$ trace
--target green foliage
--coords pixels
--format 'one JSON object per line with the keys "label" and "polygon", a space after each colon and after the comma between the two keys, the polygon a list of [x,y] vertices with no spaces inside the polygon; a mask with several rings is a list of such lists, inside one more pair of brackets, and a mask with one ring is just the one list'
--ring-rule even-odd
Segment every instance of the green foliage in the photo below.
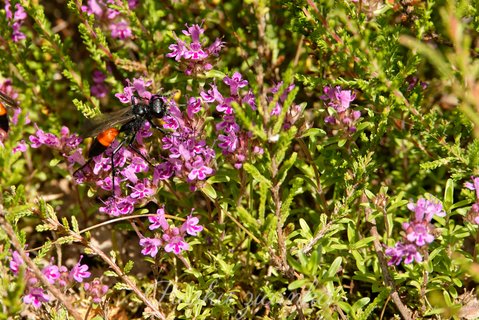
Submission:
{"label": "green foliage", "polygon": [[[107,22],[80,9],[87,3],[73,0],[57,8],[48,1],[11,1],[24,5],[28,23],[20,27],[27,39],[13,43],[11,22],[0,12],[1,47],[0,76],[11,79],[22,110],[0,148],[0,212],[40,269],[54,259],[63,265],[83,255],[95,277],[102,277],[111,287],[96,310],[120,309],[129,320],[155,315],[155,307],[168,318],[191,319],[248,318],[269,319],[371,319],[404,317],[404,308],[418,317],[458,318],[476,299],[471,291],[478,283],[477,223],[471,206],[478,201],[476,193],[462,186],[479,173],[479,68],[476,44],[479,38],[478,1],[335,1],[331,0],[168,2],[144,0],[132,11],[125,0],[109,4],[129,25],[134,36],[125,40],[113,38]],[[244,75],[255,96],[256,110],[238,102],[231,103],[237,124],[248,133],[248,152],[259,146],[263,150],[238,166],[220,152],[216,124],[220,115],[214,108],[201,113],[202,122],[197,134],[216,144],[215,174],[193,188],[178,177],[159,182],[157,194],[147,200],[164,206],[170,220],[180,222],[195,208],[204,229],[190,244],[190,250],[178,255],[161,251],[155,258],[145,258],[138,245],[139,235],[148,232],[147,217],[155,212],[147,201],[129,217],[110,217],[98,211],[103,195],[94,188],[72,184],[73,169],[67,165],[60,150],[28,148],[25,152],[11,152],[37,130],[28,119],[46,132],[59,133],[63,125],[78,133],[86,120],[120,107],[115,94],[123,91],[125,79],[142,78],[153,81],[150,90],[169,97],[178,92],[180,110],[184,111],[189,97],[196,97],[215,83],[225,97],[228,90],[222,80],[237,71]],[[401,228],[414,214],[406,206],[420,198],[440,200],[447,216],[434,218],[434,241],[420,250],[424,262],[389,266],[385,249],[404,239],[408,231]],[[185,40],[184,24],[203,23],[206,47],[218,36],[227,44],[209,71],[196,75],[185,75],[178,62],[166,56],[177,37]],[[0,319],[13,318],[28,307],[21,302],[26,285],[23,275],[14,276],[8,268],[13,250],[10,236],[0,227]],[[341,113],[324,100],[324,87],[348,89],[356,96],[349,109],[362,112],[353,131],[328,124],[325,117],[341,117]],[[155,165],[165,160],[161,152],[162,134],[152,136],[146,153]],[[99,99],[92,95],[94,69],[106,74],[107,95]],[[51,319],[66,319],[69,312],[60,302],[46,306]],[[78,305],[89,304],[83,287],[69,289],[68,296]],[[283,108],[272,115],[279,102]]]}

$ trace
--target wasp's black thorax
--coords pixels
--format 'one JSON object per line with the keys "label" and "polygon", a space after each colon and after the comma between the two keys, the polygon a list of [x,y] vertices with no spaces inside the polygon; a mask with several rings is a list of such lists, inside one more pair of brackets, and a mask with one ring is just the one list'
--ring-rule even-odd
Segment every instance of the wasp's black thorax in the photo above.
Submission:
{"label": "wasp's black thorax", "polygon": [[153,95],[150,100],[149,107],[151,114],[152,118],[162,118],[167,115],[167,109],[165,104],[161,96],[157,95]]}
{"label": "wasp's black thorax", "polygon": [[167,115],[167,108],[161,96],[157,95],[153,95],[150,99],[149,104],[141,103],[136,103],[132,105],[132,113],[136,116],[132,120],[125,124],[120,127],[120,132],[124,132],[136,134],[141,128],[146,121],[150,122],[154,119],[160,119]]}

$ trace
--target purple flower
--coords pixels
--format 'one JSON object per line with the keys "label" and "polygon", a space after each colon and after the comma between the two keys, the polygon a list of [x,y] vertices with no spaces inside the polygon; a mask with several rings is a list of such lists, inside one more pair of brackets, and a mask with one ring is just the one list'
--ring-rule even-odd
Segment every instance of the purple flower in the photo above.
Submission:
{"label": "purple flower", "polygon": [[197,234],[203,230],[203,226],[199,225],[199,219],[196,217],[194,217],[190,214],[187,218],[185,222],[183,224],[180,229],[180,231],[185,232],[186,230],[186,233],[192,236],[197,236]]}
{"label": "purple flower", "polygon": [[46,146],[59,148],[60,146],[60,142],[59,140],[54,134],[50,133],[46,133],[42,130],[37,127],[36,126],[37,130],[35,134],[36,135],[30,135],[29,139],[31,143],[31,147],[34,148],[38,148],[42,146],[42,145],[46,145]]}
{"label": "purple flower", "polygon": [[35,308],[39,308],[43,302],[48,302],[50,299],[48,295],[42,288],[36,287],[30,287],[28,293],[23,298],[23,302],[27,304],[32,304]]}
{"label": "purple flower", "polygon": [[333,108],[339,113],[346,111],[349,107],[351,102],[356,98],[356,95],[349,90],[342,90],[340,86],[333,88],[327,86],[323,89],[325,94],[319,98],[323,100],[328,101],[328,105]]}
{"label": "purple flower", "polygon": [[69,273],[68,269],[64,266],[60,266],[59,269],[60,276],[57,283],[58,283],[58,285],[62,287],[66,287],[69,282],[70,282]]}
{"label": "purple flower", "polygon": [[17,42],[26,38],[25,34],[20,31],[20,28],[24,20],[28,17],[23,7],[18,3],[15,6],[15,10],[16,10],[14,14],[12,14],[10,1],[6,0],[5,5],[6,16],[8,21],[12,28],[12,41]]}
{"label": "purple flower", "polygon": [[247,104],[250,105],[251,109],[253,110],[257,110],[256,104],[255,97],[252,91],[250,90],[243,96],[242,101],[242,102]]}
{"label": "purple flower", "polygon": [[102,72],[98,70],[94,70],[92,73],[92,79],[94,83],[90,90],[91,94],[96,97],[100,98],[105,97],[108,91],[108,87],[107,86],[104,82],[106,78],[106,77]]}
{"label": "purple flower", "polygon": [[140,97],[148,100],[152,97],[152,93],[146,89],[151,86],[152,82],[151,80],[145,81],[144,79],[140,78],[135,78],[133,79],[133,83],[132,85],[134,89],[138,94]]}
{"label": "purple flower", "polygon": [[172,164],[169,162],[163,162],[161,163],[155,167],[153,175],[153,184],[157,184],[159,180],[166,180],[170,178],[171,178],[174,173]]}
{"label": "purple flower", "polygon": [[219,112],[225,113],[227,115],[233,114],[234,112],[234,110],[231,104],[234,100],[234,98],[230,97],[225,99],[222,102],[217,105],[216,110]]}
{"label": "purple flower", "polygon": [[411,264],[414,260],[419,263],[422,262],[422,258],[421,254],[417,251],[417,247],[412,244],[404,244],[398,241],[394,248],[387,248],[385,252],[387,256],[391,256],[391,260],[388,263],[388,265],[399,265],[404,258],[404,264]]}
{"label": "purple flower", "polygon": [[5,0],[5,4],[4,8],[6,13],[6,17],[8,20],[12,20],[13,18],[13,14],[11,10],[11,7],[10,0]]}
{"label": "purple flower", "polygon": [[204,33],[204,29],[201,28],[200,25],[196,24],[193,24],[193,25],[189,27],[188,24],[185,24],[187,30],[183,30],[182,33],[188,36],[190,36],[193,43],[199,43],[200,41],[200,35]]}
{"label": "purple flower", "polygon": [[203,60],[207,58],[208,57],[207,53],[203,50],[200,43],[192,43],[188,49],[184,51],[183,56],[185,59],[196,60]]}
{"label": "purple flower", "polygon": [[212,69],[213,68],[211,56],[217,56],[220,50],[223,48],[224,44],[220,39],[216,39],[208,48],[203,48],[203,43],[200,39],[205,30],[200,25],[196,24],[189,26],[186,23],[186,30],[182,31],[183,35],[188,36],[189,40],[185,41],[175,36],[176,43],[169,45],[170,52],[166,56],[174,59],[178,62],[181,69],[188,75],[196,75]]}
{"label": "purple flower", "polygon": [[25,141],[26,140],[21,140],[18,144],[17,146],[12,149],[12,153],[21,152],[25,152],[27,149],[27,145]]}
{"label": "purple flower", "polygon": [[15,6],[16,12],[15,12],[13,20],[16,21],[22,21],[26,19],[27,17],[27,15],[24,9],[19,2]]}
{"label": "purple flower", "polygon": [[446,214],[440,202],[434,202],[427,200],[423,198],[419,198],[416,204],[410,203],[407,205],[408,209],[415,212],[415,221],[425,221],[430,222],[435,214],[436,215],[443,218]]}
{"label": "purple flower", "polygon": [[140,246],[141,246],[145,248],[140,252],[144,255],[151,255],[149,256],[154,257],[157,255],[158,251],[158,247],[162,245],[162,241],[160,239],[154,238],[142,238],[140,241]]}
{"label": "purple flower", "polygon": [[47,265],[42,271],[42,272],[50,283],[52,284],[56,282],[60,277],[61,274],[60,271],[59,267],[55,265]]}
{"label": "purple flower", "polygon": [[88,265],[83,264],[82,266],[80,263],[83,256],[80,256],[80,260],[78,262],[72,269],[69,276],[79,283],[83,282],[83,279],[87,278],[91,276],[91,274],[88,270]]}
{"label": "purple flower", "polygon": [[433,226],[430,222],[434,215],[445,216],[445,213],[440,202],[430,201],[420,197],[416,204],[410,203],[406,206],[415,213],[410,222],[404,222],[401,227],[407,232],[403,242],[398,242],[394,248],[389,248],[386,250],[386,254],[392,257],[388,264],[390,265],[395,264],[396,265],[400,264],[403,258],[406,264],[412,263],[413,261],[420,262],[422,261],[422,257],[418,250],[425,247],[434,241],[434,235],[432,234]]}
{"label": "purple flower", "polygon": [[193,118],[193,115],[201,111],[201,104],[202,102],[201,98],[190,97],[187,104],[187,113],[189,118]]}
{"label": "purple flower", "polygon": [[100,279],[96,278],[90,283],[86,282],[84,286],[85,291],[88,296],[92,297],[92,301],[97,304],[101,302],[103,296],[105,296],[108,291],[108,286],[101,283]]}
{"label": "purple flower", "polygon": [[218,145],[224,152],[228,152],[230,153],[234,152],[237,148],[238,143],[238,139],[234,133],[229,133],[231,134],[225,135],[220,134],[218,137],[218,140],[221,141]]}
{"label": "purple flower", "polygon": [[20,255],[17,251],[13,251],[9,266],[13,274],[18,275],[19,270],[20,268],[24,263],[24,262]]}
{"label": "purple flower", "polygon": [[420,222],[416,222],[406,223],[408,222],[403,223],[403,228],[406,232],[407,236],[406,237],[409,242],[414,243],[419,247],[420,247],[433,242],[435,237],[429,233],[429,224],[424,221]]}
{"label": "purple flower", "polygon": [[226,76],[222,81],[230,87],[230,92],[232,96],[237,96],[238,94],[238,89],[244,87],[248,85],[248,81],[242,79],[242,75],[238,72],[235,72],[231,78],[230,78]]}
{"label": "purple flower", "polygon": [[210,54],[215,55],[213,56],[218,56],[220,52],[225,45],[225,42],[221,41],[221,39],[217,38],[216,38],[214,42],[208,47],[206,51]]}
{"label": "purple flower", "polygon": [[152,188],[148,187],[148,183],[147,179],[144,179],[143,182],[138,183],[130,188],[134,191],[130,194],[130,198],[137,199],[142,199],[153,195],[154,194],[154,190]]}
{"label": "purple flower", "polygon": [[120,101],[122,103],[131,103],[131,101],[133,94],[133,87],[127,86],[125,86],[124,89],[123,93],[119,93],[115,94],[115,98],[116,96]]}
{"label": "purple flower", "polygon": [[197,178],[200,180],[204,180],[208,174],[209,176],[213,171],[214,170],[205,165],[204,158],[198,155],[199,156],[196,156],[194,161],[192,164],[192,169],[188,176],[190,180],[193,180]]}
{"label": "purple flower", "polygon": [[110,197],[104,202],[105,206],[99,208],[99,212],[105,213],[111,216],[117,216],[126,215],[132,213],[134,209],[135,200],[129,197],[121,198],[113,196]]}
{"label": "purple flower", "polygon": [[179,254],[183,251],[185,250],[189,250],[190,247],[188,243],[184,241],[183,235],[182,237],[179,233],[179,232],[178,228],[172,228],[170,233],[168,234],[164,234],[162,238],[166,244],[164,248],[166,252],[172,252],[178,255]]}
{"label": "purple flower", "polygon": [[157,212],[156,216],[151,216],[148,218],[150,223],[151,223],[149,227],[150,230],[154,230],[160,228],[160,227],[165,231],[169,229],[169,225],[165,217],[165,214],[164,207],[162,207],[157,210]]}
{"label": "purple flower", "polygon": [[166,57],[175,58],[176,61],[180,61],[183,57],[186,50],[185,42],[179,39],[177,39],[177,43],[175,44],[170,44],[168,48],[173,52],[166,54]]}
{"label": "purple flower", "polygon": [[356,130],[355,124],[361,116],[360,111],[350,109],[350,104],[356,97],[355,93],[350,90],[342,90],[340,86],[333,88],[329,86],[325,86],[324,91],[325,95],[321,96],[320,99],[324,100],[328,107],[333,108],[336,112],[335,114],[325,117],[325,123],[344,129],[348,132],[355,132]]}
{"label": "purple flower", "polygon": [[123,40],[127,39],[132,37],[132,32],[130,28],[128,23],[124,20],[120,20],[119,22],[113,23],[110,26],[111,35],[113,38],[117,38]]}
{"label": "purple flower", "polygon": [[476,201],[479,201],[479,177],[477,177],[471,176],[472,182],[467,182],[463,185],[470,190],[475,190],[476,192]]}
{"label": "purple flower", "polygon": [[101,17],[103,15],[104,9],[103,11],[103,6],[105,5],[102,0],[96,1],[98,0],[88,0],[87,3],[88,5],[86,6],[82,6],[82,10],[83,12],[87,12],[89,14],[93,14],[97,16],[97,17]]}
{"label": "purple flower", "polygon": [[206,91],[201,91],[200,94],[204,102],[209,103],[215,102],[215,101],[219,102],[223,102],[224,99],[220,92],[218,90],[217,86],[214,84],[210,84],[211,89],[205,92]]}

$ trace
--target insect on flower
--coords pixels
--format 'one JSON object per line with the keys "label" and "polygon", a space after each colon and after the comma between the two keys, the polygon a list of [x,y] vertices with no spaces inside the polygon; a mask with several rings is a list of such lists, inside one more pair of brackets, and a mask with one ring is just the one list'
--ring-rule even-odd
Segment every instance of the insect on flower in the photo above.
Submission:
{"label": "insect on flower", "polygon": [[[100,155],[106,151],[115,140],[119,133],[125,132],[126,136],[119,144],[111,154],[112,188],[113,193],[115,189],[114,177],[115,179],[114,157],[126,142],[128,147],[144,159],[147,163],[151,165],[150,161],[133,145],[137,134],[142,127],[147,122],[154,128],[163,133],[167,133],[153,121],[156,119],[161,119],[169,114],[167,107],[161,95],[152,95],[148,103],[138,102],[137,98],[132,95],[131,102],[131,108],[126,108],[110,113],[101,115],[91,120],[85,129],[84,136],[89,137],[96,136],[88,152],[88,160],[85,164],[75,171],[73,175],[76,176],[92,161],[93,157]],[[121,128],[117,129],[118,125]]]}
{"label": "insect on flower", "polygon": [[14,108],[18,108],[18,105],[12,98],[5,94],[0,91],[0,140],[3,140],[1,136],[5,137],[8,133],[9,129],[9,120],[7,107]]}

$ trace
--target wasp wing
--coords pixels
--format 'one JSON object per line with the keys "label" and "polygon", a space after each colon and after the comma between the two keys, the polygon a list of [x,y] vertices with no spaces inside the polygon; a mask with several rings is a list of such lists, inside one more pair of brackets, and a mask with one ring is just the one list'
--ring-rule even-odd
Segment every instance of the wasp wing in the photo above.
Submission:
{"label": "wasp wing", "polygon": [[8,104],[6,105],[13,108],[17,108],[19,107],[17,102],[12,99],[12,98],[0,91],[0,100],[6,104]]}
{"label": "wasp wing", "polygon": [[124,108],[117,111],[102,114],[92,119],[87,119],[86,123],[82,131],[82,136],[85,137],[96,136],[105,130],[109,128],[120,126],[127,123],[135,118],[131,108]]}

